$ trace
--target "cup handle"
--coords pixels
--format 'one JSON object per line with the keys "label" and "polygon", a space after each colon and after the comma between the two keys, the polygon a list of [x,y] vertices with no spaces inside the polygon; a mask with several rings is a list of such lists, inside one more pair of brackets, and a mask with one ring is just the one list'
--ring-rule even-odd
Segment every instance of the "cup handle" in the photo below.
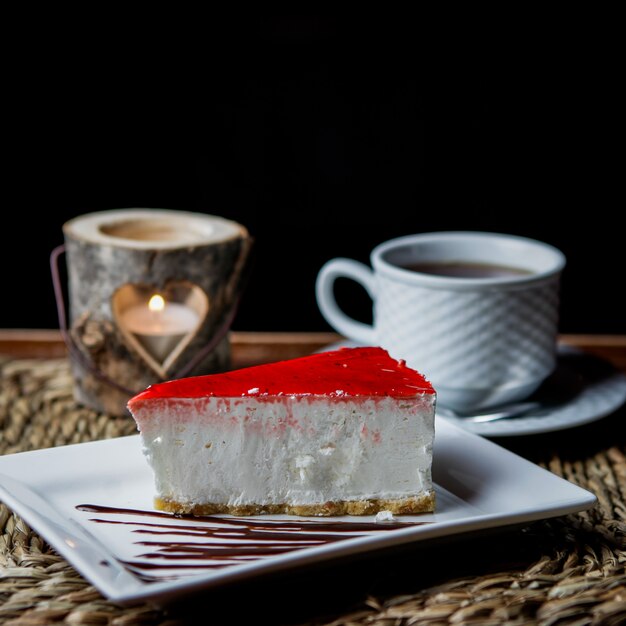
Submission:
{"label": "cup handle", "polygon": [[316,282],[316,296],[318,305],[322,314],[326,320],[334,329],[348,338],[367,345],[376,343],[374,330],[373,326],[357,321],[345,314],[337,304],[333,291],[335,280],[340,277],[352,279],[364,287],[372,299],[374,299],[374,274],[369,267],[359,262],[345,258],[337,258],[329,261],[320,269]]}

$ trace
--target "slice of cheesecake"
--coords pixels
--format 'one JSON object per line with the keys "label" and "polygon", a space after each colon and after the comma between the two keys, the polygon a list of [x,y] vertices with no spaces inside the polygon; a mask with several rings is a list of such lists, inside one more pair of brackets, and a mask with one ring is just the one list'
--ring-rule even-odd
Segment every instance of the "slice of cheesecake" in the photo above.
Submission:
{"label": "slice of cheesecake", "polygon": [[299,515],[368,515],[384,510],[399,514],[433,511],[434,501],[431,473],[434,426],[435,391],[423,376],[379,347],[341,349],[225,373],[182,379],[154,385],[130,400],[128,407],[138,426],[147,459],[154,472],[156,485],[155,508],[180,514],[201,515],[219,513],[242,515],[285,513]]}

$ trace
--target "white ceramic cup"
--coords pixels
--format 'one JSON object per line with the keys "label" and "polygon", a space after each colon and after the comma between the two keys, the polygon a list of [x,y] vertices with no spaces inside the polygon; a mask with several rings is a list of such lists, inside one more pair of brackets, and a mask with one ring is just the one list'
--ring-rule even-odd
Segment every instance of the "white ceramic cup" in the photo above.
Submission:
{"label": "white ceramic cup", "polygon": [[[556,361],[560,275],[565,265],[565,257],[558,249],[542,242],[517,236],[484,232],[435,232],[401,237],[378,245],[371,253],[371,268],[352,259],[338,258],[329,261],[320,269],[316,284],[316,297],[321,313],[335,330],[357,343],[383,346],[394,358],[401,358],[428,378],[435,387],[440,404],[461,411],[470,411],[521,399],[530,395],[554,369]],[[339,308],[334,295],[334,282],[340,277],[353,279],[365,288],[373,300],[373,326],[352,319]],[[425,263],[464,263],[517,268],[526,272],[518,275],[474,278],[445,276],[406,269],[410,265]]]}

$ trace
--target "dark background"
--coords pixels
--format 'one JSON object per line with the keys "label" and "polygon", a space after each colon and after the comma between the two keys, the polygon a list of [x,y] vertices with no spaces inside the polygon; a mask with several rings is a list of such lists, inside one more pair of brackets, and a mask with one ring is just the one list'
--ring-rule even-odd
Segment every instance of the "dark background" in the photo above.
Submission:
{"label": "dark background", "polygon": [[[335,255],[367,261],[372,247],[391,237],[430,230],[461,229],[509,232],[542,239],[562,249],[568,258],[562,289],[562,332],[626,333],[626,311],[624,306],[623,151],[619,81],[612,71],[610,42],[563,28],[515,35],[503,28],[496,40],[482,43],[480,37],[456,48],[440,40],[435,50],[423,44],[423,30],[404,17],[249,17],[208,20],[203,35],[181,33],[183,45],[162,30],[137,40],[133,29],[98,38],[87,28],[75,32],[71,40],[50,34],[31,57],[10,64],[6,114],[4,234],[0,255],[3,270],[0,327],[57,327],[57,320],[48,266],[49,251],[62,242],[61,224],[73,216],[97,210],[128,207],[157,207],[214,213],[244,223],[255,237],[255,264],[233,328],[240,330],[329,330],[315,303],[314,282],[320,266]],[[371,318],[369,299],[357,288],[341,284],[341,301],[364,319]]]}

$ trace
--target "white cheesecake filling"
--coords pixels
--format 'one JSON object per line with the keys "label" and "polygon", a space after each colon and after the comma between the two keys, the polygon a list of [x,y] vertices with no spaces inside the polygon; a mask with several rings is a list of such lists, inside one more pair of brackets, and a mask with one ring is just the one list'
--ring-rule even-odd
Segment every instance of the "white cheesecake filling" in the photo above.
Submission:
{"label": "white cheesecake filling", "polygon": [[135,410],[146,457],[154,472],[157,492],[161,498],[194,504],[225,503],[231,506],[254,504],[278,504],[305,505],[336,501],[371,499],[396,499],[424,494],[432,489],[431,469],[434,432],[434,394],[425,394],[414,398],[397,399],[386,397],[350,398],[332,401],[314,396],[288,396],[276,398],[212,398],[155,400]]}

